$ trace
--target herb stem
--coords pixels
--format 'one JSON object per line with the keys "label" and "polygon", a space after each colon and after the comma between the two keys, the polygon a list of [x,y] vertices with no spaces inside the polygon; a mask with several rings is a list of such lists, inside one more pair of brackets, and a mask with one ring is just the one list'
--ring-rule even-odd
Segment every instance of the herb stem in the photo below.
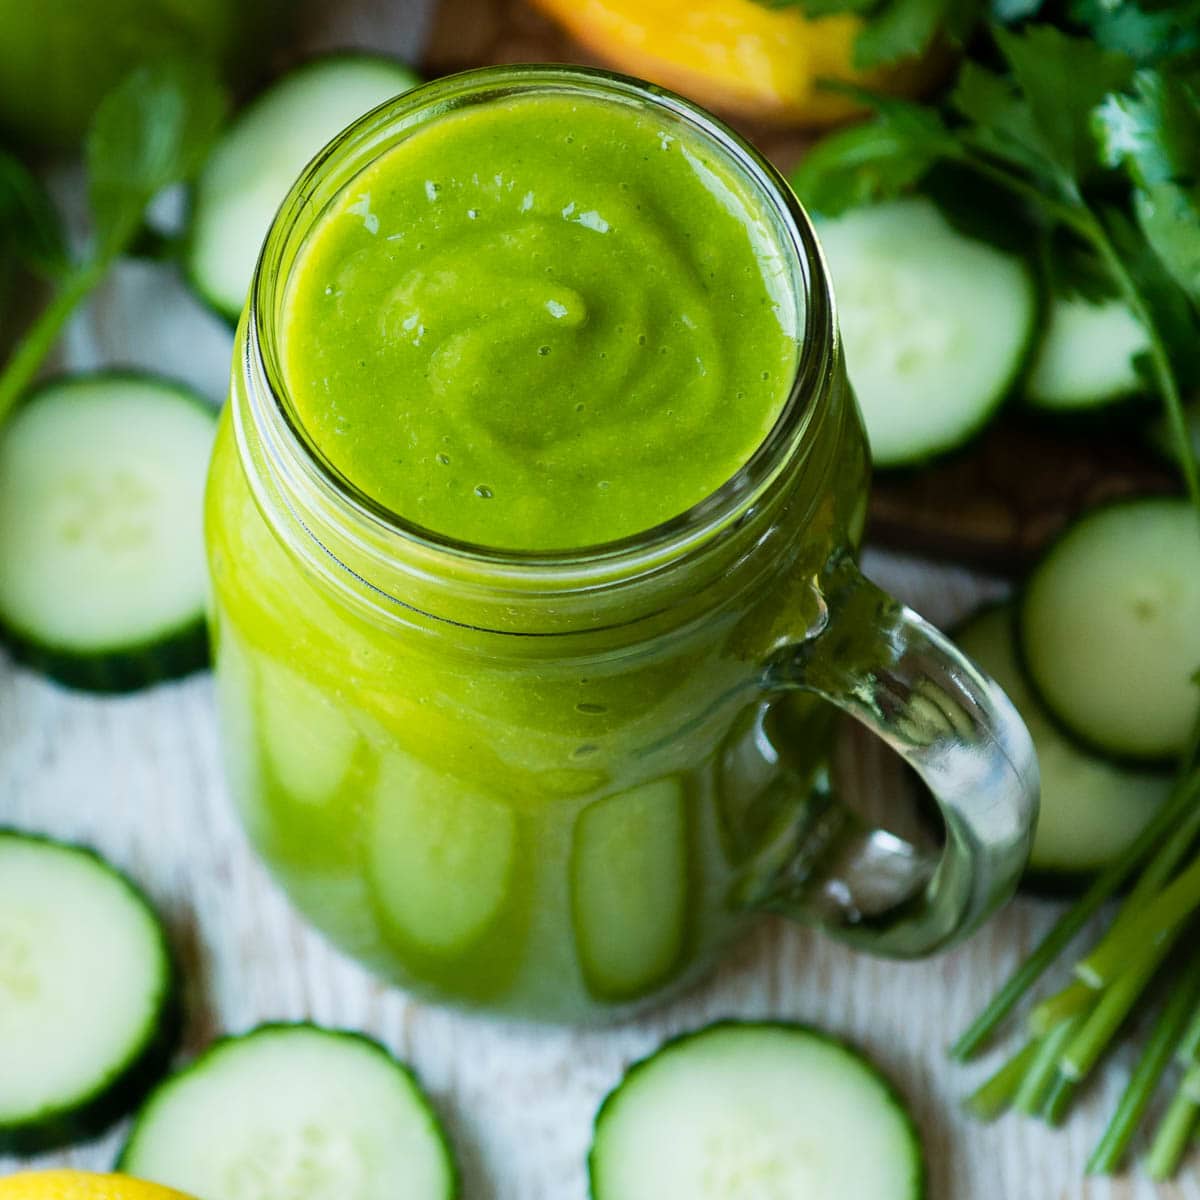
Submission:
{"label": "herb stem", "polygon": [[1082,1022],[1082,1013],[1067,1019],[1040,1041],[1038,1052],[1013,1101],[1013,1108],[1026,1115],[1035,1116],[1041,1110],[1053,1086],[1059,1070],[1059,1059]]}
{"label": "herb stem", "polygon": [[1140,291],[1100,220],[1087,210],[1087,217],[1080,229],[1096,248],[1134,315],[1147,333],[1149,341],[1150,361],[1165,409],[1189,497],[1196,510],[1200,513],[1200,469],[1197,465],[1196,453],[1189,435],[1182,397],[1166,346]]}
{"label": "herb stem", "polygon": [[1200,855],[1149,903],[1133,909],[1131,917],[1122,928],[1114,927],[1097,948],[1076,966],[1076,972],[1083,981],[1095,988],[1104,987],[1127,971],[1131,955],[1143,947],[1163,940],[1181,925],[1200,904]]}
{"label": "herb stem", "polygon": [[964,1105],[972,1115],[981,1120],[990,1121],[998,1117],[1010,1106],[1035,1058],[1041,1044],[1041,1039],[1030,1038],[1020,1050],[1006,1061],[965,1101]]}
{"label": "herb stem", "polygon": [[1119,1167],[1134,1133],[1172,1056],[1179,1044],[1191,1011],[1200,993],[1200,955],[1193,959],[1176,985],[1143,1051],[1115,1112],[1087,1164],[1089,1173],[1109,1174]]}
{"label": "herb stem", "polygon": [[0,424],[4,421],[36,375],[46,357],[53,347],[64,325],[78,306],[101,280],[109,265],[108,259],[87,261],[70,274],[21,340],[0,374]]}
{"label": "herb stem", "polygon": [[1151,1178],[1157,1181],[1165,1180],[1174,1175],[1200,1119],[1200,1067],[1192,1067],[1182,1079],[1154,1135],[1147,1161],[1147,1171]]}
{"label": "herb stem", "polygon": [[1090,228],[1086,215],[1077,207],[1052,200],[1033,183],[991,161],[987,156],[987,150],[975,144],[973,140],[964,136],[963,141],[969,148],[969,152],[958,160],[974,172],[1032,204],[1055,220],[1085,237],[1090,237]]}
{"label": "herb stem", "polygon": [[1189,1024],[1181,1040],[1178,1052],[1178,1060],[1183,1066],[1188,1067],[1200,1063],[1200,1003],[1197,1003]]}
{"label": "herb stem", "polygon": [[1092,1004],[1096,997],[1096,990],[1080,980],[1075,980],[1057,993],[1039,1003],[1030,1014],[1029,1022],[1031,1031],[1037,1036],[1044,1036],[1066,1019],[1083,1011]]}
{"label": "herb stem", "polygon": [[1108,1048],[1114,1036],[1143,992],[1173,944],[1179,928],[1146,947],[1128,963],[1125,969],[1104,991],[1096,1006],[1065,1050],[1058,1064],[1064,1076],[1076,1081],[1084,1080]]}
{"label": "herb stem", "polygon": [[1041,1115],[1046,1122],[1056,1126],[1064,1119],[1078,1089],[1079,1081],[1068,1077],[1060,1069],[1055,1077],[1041,1110]]}
{"label": "herb stem", "polygon": [[[1194,803],[1200,795],[1200,779],[1187,775],[1178,781],[1167,800],[1158,810],[1123,857],[1102,871],[1083,895],[1053,926],[1028,958],[1019,966],[976,1019],[951,1048],[951,1054],[960,1061],[971,1058],[1101,907],[1156,849],[1155,863],[1182,841],[1181,857],[1195,835],[1195,829],[1184,841],[1188,825],[1194,822],[1200,825],[1200,806]],[[1159,841],[1172,830],[1170,841],[1159,851]]]}

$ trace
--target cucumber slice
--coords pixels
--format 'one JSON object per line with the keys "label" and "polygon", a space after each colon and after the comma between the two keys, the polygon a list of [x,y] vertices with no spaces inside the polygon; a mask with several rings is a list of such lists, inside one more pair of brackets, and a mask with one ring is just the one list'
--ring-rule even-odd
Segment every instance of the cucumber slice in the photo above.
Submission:
{"label": "cucumber slice", "polygon": [[874,461],[880,467],[912,465],[961,446],[985,425],[1011,389],[1025,362],[1035,328],[1037,293],[1033,275],[1022,259],[960,234],[927,198],[909,198],[851,211],[837,218],[818,220],[817,226],[835,291],[849,377],[861,409]]}
{"label": "cucumber slice", "polygon": [[215,415],[205,401],[178,384],[149,375],[100,373],[51,382],[33,395],[0,433],[0,623],[15,654],[64,684],[101,691],[127,690],[203,667],[208,660],[204,620],[207,586],[203,541],[203,497],[208,459],[215,431]]}
{"label": "cucumber slice", "polygon": [[308,161],[351,122],[387,100],[416,86],[421,80],[405,65],[384,56],[343,53],[318,59],[285,76],[248,106],[221,137],[197,179],[193,196],[191,231],[185,253],[185,270],[192,285],[203,300],[224,317],[235,322],[243,306],[261,247],[278,208]]}
{"label": "cucumber slice", "polygon": [[875,1068],[847,1046],[807,1028],[789,1023],[721,1023],[671,1041],[651,1057],[633,1066],[603,1104],[597,1117],[589,1162],[592,1200],[729,1200],[733,1197],[791,1200],[918,1200],[925,1195],[925,1173],[919,1135],[903,1104]]}
{"label": "cucumber slice", "polygon": [[129,880],[89,850],[0,829],[0,1153],[32,1154],[94,1136],[134,1107],[166,1068],[180,1030],[176,976],[162,928],[145,898]]}
{"label": "cucumber slice", "polygon": [[117,1166],[120,1171],[209,1200],[450,1200],[458,1194],[457,1170],[447,1138],[414,1075],[381,1045],[361,1035],[303,1024],[274,1024],[218,1042],[189,1067],[158,1087],[137,1118]]}
{"label": "cucumber slice", "polygon": [[580,962],[589,991],[599,998],[615,1002],[631,999],[652,989],[672,971],[683,949],[688,907],[688,831],[684,787],[680,779],[671,776],[596,802],[583,811],[575,828],[571,862],[571,893],[573,924]]}
{"label": "cucumber slice", "polygon": [[1161,773],[1131,770],[1090,755],[1061,733],[1030,689],[1019,666],[1015,642],[1015,619],[1011,606],[1003,605],[982,610],[967,622],[956,637],[957,645],[1000,684],[1021,714],[1033,738],[1041,770],[1041,808],[1029,865],[1030,877],[1052,885],[1081,882],[1123,855],[1170,792],[1171,778]]}
{"label": "cucumber slice", "polygon": [[1074,736],[1106,757],[1138,761],[1166,760],[1182,752],[1195,722],[1200,693],[1192,678],[1200,664],[1200,520],[1186,501],[1170,497],[1119,502],[1082,517],[1051,547],[1028,580],[1019,608],[1019,649],[1029,677],[1049,712]]}
{"label": "cucumber slice", "polygon": [[259,723],[266,766],[283,791],[293,800],[319,808],[333,801],[352,772],[364,741],[342,709],[323,691],[294,672],[261,656],[256,663],[258,678]]}
{"label": "cucumber slice", "polygon": [[440,958],[455,958],[483,937],[504,909],[511,893],[517,842],[517,819],[512,809],[497,798],[477,791],[396,749],[383,755],[369,843],[371,885],[386,929],[403,943]]}
{"label": "cucumber slice", "polygon": [[1048,412],[1065,413],[1094,410],[1127,399],[1145,390],[1134,359],[1150,350],[1147,332],[1124,302],[1115,298],[1093,304],[1081,297],[1055,298],[1050,307],[1046,326],[1025,382],[1026,399],[1032,407]]}

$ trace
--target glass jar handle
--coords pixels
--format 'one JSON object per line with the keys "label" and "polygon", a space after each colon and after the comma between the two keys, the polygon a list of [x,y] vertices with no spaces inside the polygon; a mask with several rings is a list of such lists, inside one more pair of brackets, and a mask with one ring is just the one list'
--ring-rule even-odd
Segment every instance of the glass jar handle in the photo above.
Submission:
{"label": "glass jar handle", "polygon": [[804,637],[778,649],[768,666],[767,689],[813,692],[853,716],[900,755],[928,786],[945,822],[945,842],[940,854],[925,854],[892,833],[872,828],[833,796],[804,829],[800,844],[784,865],[756,889],[755,906],[818,923],[836,936],[878,954],[903,958],[928,954],[971,932],[1012,895],[1024,868],[1033,837],[1039,794],[1038,766],[1029,734],[1009,699],[935,628],[866,579],[845,552],[815,582],[820,602],[819,618]]}

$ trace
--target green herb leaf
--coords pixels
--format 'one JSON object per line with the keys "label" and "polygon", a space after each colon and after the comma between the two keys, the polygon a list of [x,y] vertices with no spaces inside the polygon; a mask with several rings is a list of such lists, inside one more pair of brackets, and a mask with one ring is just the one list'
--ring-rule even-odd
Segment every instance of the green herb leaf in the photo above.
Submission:
{"label": "green herb leaf", "polygon": [[974,125],[962,134],[976,147],[1017,168],[1051,180],[1057,174],[1052,158],[1035,123],[1032,111],[1012,80],[974,62],[964,63],[950,98],[952,106]]}
{"label": "green herb leaf", "polygon": [[878,116],[874,121],[846,128],[822,140],[806,155],[790,179],[799,198],[812,211],[831,216],[853,207],[890,198],[910,190],[940,158],[958,153],[957,143],[934,113],[914,106],[911,113],[901,109]]}
{"label": "green herb leaf", "polygon": [[39,180],[17,158],[0,149],[0,243],[17,259],[33,270],[49,278],[55,278],[63,274],[70,266],[65,237],[57,211]]}
{"label": "green herb leaf", "polygon": [[990,13],[993,20],[999,23],[1008,24],[1026,20],[1038,14],[1043,5],[1043,0],[991,0]]}
{"label": "green herb leaf", "polygon": [[854,47],[854,65],[860,68],[868,68],[919,55],[930,45],[938,32],[945,27],[948,17],[959,7],[956,0],[887,0],[859,34]]}
{"label": "green herb leaf", "polygon": [[1124,167],[1135,185],[1134,210],[1141,230],[1166,269],[1193,300],[1200,306],[1200,98],[1190,82],[1156,68],[1138,71],[1131,93],[1110,95],[1095,112],[1093,122],[1106,163]]}
{"label": "green herb leaf", "polygon": [[997,29],[996,40],[1010,68],[1013,81],[1028,115],[1024,118],[1037,134],[1031,145],[1058,174],[1063,190],[1071,194],[1094,173],[1098,164],[1091,114],[1109,93],[1123,89],[1129,81],[1135,65],[1126,55],[1103,49],[1090,39],[1072,37],[1049,25],[1035,25],[1018,33]]}
{"label": "green herb leaf", "polygon": [[1114,93],[1105,98],[1093,115],[1093,129],[1099,140],[1105,162],[1111,166],[1126,166],[1136,184],[1143,189],[1157,183],[1174,181],[1188,183],[1200,180],[1200,100],[1191,84],[1160,70],[1144,69],[1136,73],[1131,93]]}
{"label": "green herb leaf", "polygon": [[1087,28],[1101,47],[1124,53],[1140,65],[1154,64],[1200,51],[1200,0],[1180,0],[1166,4],[1144,4],[1134,0],[1075,0],[1070,9],[1071,20]]}
{"label": "green herb leaf", "polygon": [[226,106],[226,95],[210,66],[199,60],[171,59],[136,69],[103,100],[94,117],[85,147],[94,230],[94,256],[111,259],[134,237],[148,202],[166,187],[189,177],[199,166],[222,121]]}
{"label": "green herb leaf", "polygon": [[943,161],[934,165],[919,183],[919,191],[934,202],[948,222],[964,236],[987,243],[1008,253],[1033,256],[1043,235],[1039,212],[1024,201],[999,192],[994,185],[958,162]]}
{"label": "green herb leaf", "polygon": [[1118,293],[1111,273],[1099,259],[1094,248],[1069,231],[1058,227],[1045,232],[1038,247],[1038,259],[1042,277],[1050,293],[1063,298],[1078,297],[1092,303],[1097,303],[1115,298]]}
{"label": "green herb leaf", "polygon": [[1135,209],[1140,227],[1164,265],[1196,305],[1200,306],[1200,188],[1185,189],[1180,185],[1170,182],[1159,182],[1138,193],[1135,199]]}
{"label": "green herb leaf", "polygon": [[225,94],[207,63],[167,60],[132,71],[102,102],[93,119],[85,147],[93,225],[92,245],[87,256],[63,274],[50,303],[20,340],[0,374],[0,422],[7,416],[39,369],[69,317],[99,283],[113,260],[133,244],[149,201],[164,188],[189,176],[199,165],[221,121],[226,105]]}

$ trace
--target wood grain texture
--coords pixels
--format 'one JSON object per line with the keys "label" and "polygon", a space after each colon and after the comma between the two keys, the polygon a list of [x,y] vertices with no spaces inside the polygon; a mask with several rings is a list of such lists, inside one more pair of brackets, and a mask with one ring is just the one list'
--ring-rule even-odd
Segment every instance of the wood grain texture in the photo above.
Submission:
{"label": "wood grain texture", "polygon": [[[990,1064],[963,1070],[947,1064],[944,1047],[1053,918],[1054,906],[1020,899],[964,947],[931,962],[903,965],[864,959],[806,930],[766,920],[707,982],[672,1005],[601,1031],[518,1026],[426,1005],[377,982],[332,950],[296,918],[248,849],[234,819],[220,771],[210,680],[203,676],[123,699],[100,699],[70,694],[12,665],[0,655],[0,823],[92,843],[139,879],[165,914],[189,981],[188,1054],[224,1030],[241,1030],[263,1019],[304,1017],[370,1031],[415,1065],[452,1131],[465,1170],[465,1200],[584,1200],[584,1157],[596,1106],[630,1061],[651,1051],[664,1037],[723,1015],[801,1018],[848,1037],[875,1055],[913,1105],[927,1142],[935,1200],[1200,1200],[1200,1165],[1194,1161],[1180,1184],[1156,1188],[1140,1178],[1084,1182],[1083,1164],[1129,1068],[1127,1055],[1113,1062],[1066,1129],[1057,1133],[1012,1118],[985,1128],[962,1119],[956,1103]],[[163,268],[126,263],[66,334],[60,369],[132,361],[183,376],[218,401],[225,392],[230,336]],[[867,569],[937,622],[947,623],[1004,584],[958,569],[873,554]],[[411,50],[424,18],[416,8],[375,0],[326,13],[327,27],[309,35],[309,48],[356,43]],[[120,1129],[99,1142],[38,1161],[104,1168],[112,1164]],[[60,196],[77,202],[79,182],[68,171],[55,180]],[[26,1165],[0,1158],[0,1176]]]}

